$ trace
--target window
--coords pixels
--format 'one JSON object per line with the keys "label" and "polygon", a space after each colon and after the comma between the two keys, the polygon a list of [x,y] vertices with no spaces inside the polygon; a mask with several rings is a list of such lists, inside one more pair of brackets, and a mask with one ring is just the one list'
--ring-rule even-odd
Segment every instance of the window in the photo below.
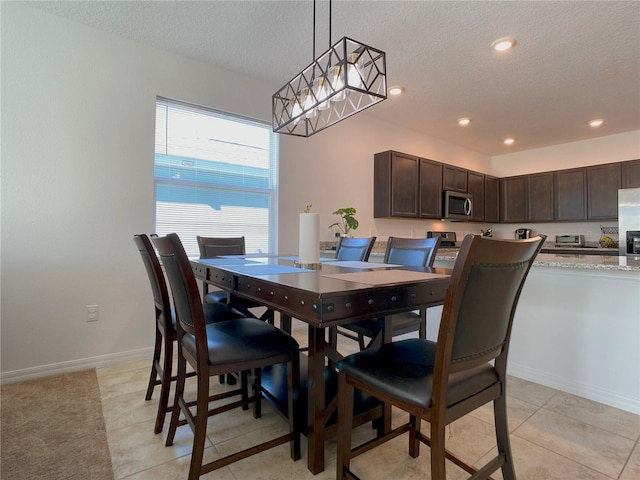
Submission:
{"label": "window", "polygon": [[270,124],[159,98],[156,104],[156,126],[154,171],[155,189],[155,232],[160,235],[174,232],[179,235],[189,256],[199,256],[196,236],[232,237],[245,236],[247,254],[276,252],[277,232],[277,136],[272,132]]}

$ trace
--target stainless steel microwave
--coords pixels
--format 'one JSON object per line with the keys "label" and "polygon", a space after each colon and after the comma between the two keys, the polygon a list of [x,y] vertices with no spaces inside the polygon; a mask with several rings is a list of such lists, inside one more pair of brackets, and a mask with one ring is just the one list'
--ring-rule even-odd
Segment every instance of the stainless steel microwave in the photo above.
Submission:
{"label": "stainless steel microwave", "polygon": [[447,190],[443,191],[443,212],[442,219],[461,220],[468,220],[472,215],[473,209],[472,196],[468,194]]}

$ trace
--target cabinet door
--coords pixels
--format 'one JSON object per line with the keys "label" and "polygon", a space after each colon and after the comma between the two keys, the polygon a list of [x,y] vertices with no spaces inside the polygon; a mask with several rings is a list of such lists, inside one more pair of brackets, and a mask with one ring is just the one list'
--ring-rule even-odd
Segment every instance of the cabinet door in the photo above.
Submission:
{"label": "cabinet door", "polygon": [[500,179],[500,194],[501,216],[501,221],[505,223],[520,222],[524,222],[528,220],[527,209],[527,176],[522,176],[508,177]]}
{"label": "cabinet door", "polygon": [[426,159],[420,159],[419,203],[419,216],[423,218],[442,219],[442,164]]}
{"label": "cabinet door", "polygon": [[374,159],[374,217],[418,217],[419,158],[391,151],[375,154]]}
{"label": "cabinet door", "polygon": [[554,221],[554,177],[553,172],[544,172],[537,174],[531,174],[527,176],[528,197],[528,221]]}
{"label": "cabinet door", "polygon": [[490,223],[497,223],[500,221],[499,214],[499,179],[491,176],[485,175],[484,180],[484,206],[485,216],[484,221]]}
{"label": "cabinet door", "polygon": [[467,170],[459,167],[443,164],[443,190],[451,190],[466,193],[467,191]]}
{"label": "cabinet door", "polygon": [[630,160],[622,163],[622,188],[636,188],[640,187],[640,160]]}
{"label": "cabinet door", "polygon": [[621,167],[619,163],[615,163],[587,167],[588,219],[617,219],[618,215],[618,191],[621,187]]}
{"label": "cabinet door", "polygon": [[556,171],[556,220],[562,221],[579,220],[583,220],[587,218],[587,191],[586,168],[571,169]]}
{"label": "cabinet door", "polygon": [[485,220],[484,187],[484,175],[476,172],[468,171],[468,187],[467,191],[472,197],[472,213],[471,220],[482,222]]}

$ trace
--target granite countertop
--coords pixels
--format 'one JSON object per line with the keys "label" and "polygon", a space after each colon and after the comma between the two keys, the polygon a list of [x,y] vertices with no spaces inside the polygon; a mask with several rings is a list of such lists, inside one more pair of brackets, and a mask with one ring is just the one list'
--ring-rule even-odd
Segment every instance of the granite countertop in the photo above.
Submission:
{"label": "granite countertop", "polygon": [[[580,254],[578,249],[575,253],[540,253],[534,263],[534,267],[544,267],[574,269],[589,270],[622,271],[640,272],[640,256],[630,257],[624,256],[597,254]],[[436,261],[455,261],[460,248],[454,247],[441,247],[436,254]],[[381,253],[380,250],[374,247],[374,251],[370,254],[370,261],[381,263],[384,257],[384,248]],[[335,255],[335,251],[328,249],[323,249],[320,254],[326,257]],[[614,250],[612,249],[601,249],[604,250]],[[587,250],[594,250],[590,248]]]}

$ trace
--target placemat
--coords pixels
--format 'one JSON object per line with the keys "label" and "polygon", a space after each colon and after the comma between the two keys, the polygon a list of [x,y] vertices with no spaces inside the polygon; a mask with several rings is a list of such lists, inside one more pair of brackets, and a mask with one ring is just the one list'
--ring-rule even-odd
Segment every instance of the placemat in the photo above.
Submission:
{"label": "placemat", "polygon": [[216,266],[221,265],[227,265],[250,264],[257,264],[261,263],[252,260],[249,260],[244,258],[222,257],[218,257],[214,258],[204,259],[199,259],[198,262],[205,264]]}
{"label": "placemat", "polygon": [[328,265],[332,265],[336,266],[352,268],[369,269],[381,268],[392,267],[398,267],[399,265],[380,263],[361,261],[339,261],[333,260],[325,263]]}
{"label": "placemat", "polygon": [[372,270],[372,271],[348,273],[323,275],[322,276],[343,280],[371,285],[380,285],[398,283],[403,283],[438,278],[444,278],[449,277],[448,275],[402,270]]}
{"label": "placemat", "polygon": [[233,272],[251,275],[265,275],[282,274],[295,273],[312,272],[313,270],[284,265],[270,264],[246,264],[242,265],[225,265],[226,269]]}

